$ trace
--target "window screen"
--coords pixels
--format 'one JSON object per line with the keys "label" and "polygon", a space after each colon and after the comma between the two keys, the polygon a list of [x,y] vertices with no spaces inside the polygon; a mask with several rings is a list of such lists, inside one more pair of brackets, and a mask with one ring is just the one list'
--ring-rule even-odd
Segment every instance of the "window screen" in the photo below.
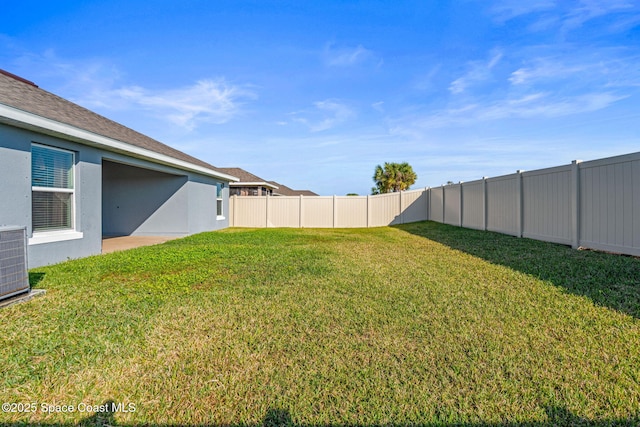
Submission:
{"label": "window screen", "polygon": [[73,174],[74,156],[72,152],[36,145],[32,145],[32,226],[34,232],[67,229],[73,228],[74,180]]}

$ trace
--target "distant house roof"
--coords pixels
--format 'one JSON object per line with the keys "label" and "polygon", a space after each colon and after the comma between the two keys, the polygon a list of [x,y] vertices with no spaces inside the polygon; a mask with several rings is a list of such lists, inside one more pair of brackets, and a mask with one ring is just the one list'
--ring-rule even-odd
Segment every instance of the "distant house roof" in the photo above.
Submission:
{"label": "distant house roof", "polygon": [[61,137],[112,151],[123,153],[184,169],[193,170],[230,181],[237,181],[234,176],[226,174],[218,168],[113,121],[40,88],[32,82],[0,69],[0,122]]}
{"label": "distant house roof", "polygon": [[317,196],[319,195],[309,190],[294,190],[282,184],[278,183],[274,181],[269,181],[274,185],[278,187],[277,191],[274,191],[274,194],[285,196]]}
{"label": "distant house roof", "polygon": [[278,186],[243,169],[235,167],[229,168],[217,168],[222,172],[239,178],[239,181],[231,184],[233,186],[261,186],[276,189],[278,188]]}
{"label": "distant house roof", "polygon": [[221,171],[239,178],[239,182],[232,183],[229,185],[236,187],[247,186],[245,187],[258,186],[267,187],[273,189],[273,195],[284,196],[297,196],[301,195],[306,196],[318,196],[318,194],[308,190],[294,190],[282,184],[272,181],[268,181],[249,172],[241,168],[235,167],[228,168],[217,168]]}

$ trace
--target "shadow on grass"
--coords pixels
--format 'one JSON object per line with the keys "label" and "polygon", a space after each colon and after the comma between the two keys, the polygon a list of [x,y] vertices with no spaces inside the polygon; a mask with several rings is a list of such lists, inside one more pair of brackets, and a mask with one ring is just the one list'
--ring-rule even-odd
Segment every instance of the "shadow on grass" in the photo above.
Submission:
{"label": "shadow on grass", "polygon": [[32,288],[37,286],[44,278],[45,277],[45,273],[39,272],[29,272],[29,283]]}
{"label": "shadow on grass", "polygon": [[640,258],[583,250],[575,250],[566,246],[523,238],[518,238],[493,232],[473,230],[429,221],[395,226],[395,228],[441,243],[449,247],[483,259],[494,264],[502,265],[552,283],[570,293],[588,297],[596,304],[614,309],[640,319]]}
{"label": "shadow on grass", "polygon": [[449,422],[445,421],[420,424],[413,423],[409,424],[397,423],[371,424],[307,424],[294,422],[292,417],[288,410],[282,409],[268,409],[260,424],[155,424],[143,423],[139,424],[119,423],[116,419],[116,414],[110,409],[115,407],[111,400],[102,405],[108,410],[92,415],[77,423],[0,423],[0,427],[36,426],[41,427],[169,427],[191,426],[212,427],[383,427],[399,427],[407,425],[418,427],[454,426],[465,427],[521,427],[570,426],[599,427],[636,426],[640,425],[640,416],[626,419],[612,420],[599,420],[593,421],[576,416],[564,408],[558,407],[550,407],[546,409],[548,419],[544,421],[520,422]]}

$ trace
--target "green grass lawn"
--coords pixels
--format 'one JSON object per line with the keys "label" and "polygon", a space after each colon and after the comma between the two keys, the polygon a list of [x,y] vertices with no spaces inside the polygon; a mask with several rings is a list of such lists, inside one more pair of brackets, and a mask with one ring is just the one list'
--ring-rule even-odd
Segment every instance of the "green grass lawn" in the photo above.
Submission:
{"label": "green grass lawn", "polygon": [[[73,261],[30,271],[34,287],[48,290],[45,296],[0,310],[0,402],[36,403],[36,413],[0,412],[0,425],[171,425],[249,426],[285,424],[299,426],[464,425],[469,426],[640,425],[640,259],[572,249],[558,245],[425,222],[394,227],[350,230],[286,229],[234,229],[202,234],[160,245]],[[74,405],[72,412],[45,412],[43,405]]]}

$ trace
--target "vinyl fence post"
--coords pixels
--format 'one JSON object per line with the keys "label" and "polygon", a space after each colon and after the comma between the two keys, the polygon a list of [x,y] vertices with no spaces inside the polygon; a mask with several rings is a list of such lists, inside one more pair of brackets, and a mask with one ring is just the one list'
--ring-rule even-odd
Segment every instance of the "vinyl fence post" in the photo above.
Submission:
{"label": "vinyl fence post", "polygon": [[304,214],[303,203],[303,195],[300,195],[299,198],[299,228],[304,228],[303,218]]}
{"label": "vinyl fence post", "polygon": [[403,199],[403,192],[401,189],[399,192],[400,216],[400,224],[404,224],[404,218]]}
{"label": "vinyl fence post", "polygon": [[483,230],[487,231],[488,227],[488,199],[487,186],[487,182],[488,176],[487,178],[486,176],[482,178],[483,182],[482,186],[483,190],[483,194],[482,201],[483,205],[482,208],[483,226]]}
{"label": "vinyl fence post", "polygon": [[[232,210],[231,216],[232,226],[235,226],[237,223],[237,195],[233,195],[232,198],[232,202],[231,204],[233,209]],[[231,207],[230,205],[230,209],[231,211]]]}
{"label": "vinyl fence post", "polygon": [[459,222],[459,226],[462,227],[463,225],[463,211],[464,207],[463,202],[463,183],[461,180],[459,183],[459,219],[458,217]]}
{"label": "vinyl fence post", "polygon": [[571,221],[572,243],[572,248],[578,249],[580,245],[580,166],[581,160],[573,160],[571,166]]}
{"label": "vinyl fence post", "polygon": [[522,176],[523,170],[517,170],[516,187],[516,225],[517,237],[522,237],[524,229],[523,218],[524,213],[523,204],[523,178]]}
{"label": "vinyl fence post", "polygon": [[270,196],[267,194],[265,197],[265,213],[266,211],[265,220],[265,228],[269,228],[270,206]]}
{"label": "vinyl fence post", "polygon": [[370,226],[370,214],[371,210],[370,205],[370,197],[367,193],[366,200],[366,227],[369,228]]}
{"label": "vinyl fence post", "polygon": [[429,221],[430,217],[430,189],[429,187],[425,187],[424,191],[425,201],[425,220]]}
{"label": "vinyl fence post", "polygon": [[333,228],[336,228],[337,222],[337,210],[336,199],[336,195],[333,195]]}
{"label": "vinyl fence post", "polygon": [[444,185],[441,186],[442,190],[442,223],[445,224],[446,224],[446,186]]}
{"label": "vinyl fence post", "polygon": [[298,228],[302,228],[302,193],[299,197],[298,195]]}

